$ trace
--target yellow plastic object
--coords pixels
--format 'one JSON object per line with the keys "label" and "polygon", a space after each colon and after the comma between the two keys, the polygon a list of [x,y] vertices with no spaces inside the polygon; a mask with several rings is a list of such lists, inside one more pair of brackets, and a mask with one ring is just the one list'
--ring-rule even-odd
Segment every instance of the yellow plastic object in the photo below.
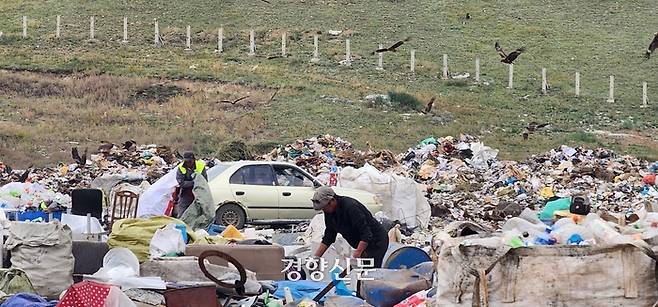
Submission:
{"label": "yellow plastic object", "polygon": [[540,196],[544,198],[550,198],[555,196],[555,195],[551,187],[543,187],[540,192]]}
{"label": "yellow plastic object", "polygon": [[[137,257],[140,263],[148,260],[149,252],[149,246],[152,238],[157,230],[164,227],[169,224],[185,224],[180,220],[171,217],[163,216],[158,216],[147,219],[122,219],[115,222],[112,227],[112,231],[107,242],[110,248],[119,247],[125,247],[132,251]],[[195,242],[198,238],[187,225],[188,235],[190,242]]]}
{"label": "yellow plastic object", "polygon": [[226,239],[244,240],[245,239],[243,235],[237,228],[232,225],[230,225],[222,232],[221,236]]}
{"label": "yellow plastic object", "polygon": [[66,165],[62,165],[59,169],[59,174],[60,176],[64,176],[68,174],[69,170],[68,166]]}
{"label": "yellow plastic object", "polygon": [[191,244],[226,244],[230,243],[230,240],[224,238],[218,235],[219,236],[208,236],[200,237],[195,241]]}

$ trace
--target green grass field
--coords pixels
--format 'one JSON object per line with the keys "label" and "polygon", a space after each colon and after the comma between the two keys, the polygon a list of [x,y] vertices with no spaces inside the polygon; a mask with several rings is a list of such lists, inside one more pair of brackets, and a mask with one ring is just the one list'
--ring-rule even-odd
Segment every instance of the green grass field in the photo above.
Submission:
{"label": "green grass field", "polygon": [[[42,78],[66,89],[37,94],[16,89],[0,90],[0,159],[48,164],[65,159],[70,142],[93,144],[101,140],[119,142],[127,138],[193,148],[209,154],[226,141],[239,139],[251,144],[278,143],[325,133],[339,135],[362,147],[368,142],[376,149],[403,150],[428,136],[475,134],[500,151],[503,158],[519,159],[561,144],[611,147],[620,151],[653,159],[658,158],[658,146],[654,141],[658,95],[658,56],[646,62],[642,56],[658,27],[656,1],[536,1],[526,0],[492,1],[367,0],[357,1],[271,0],[271,6],[259,0],[121,1],[6,1],[0,2],[0,69],[38,72],[18,77],[30,86]],[[405,92],[415,96],[425,103],[435,95],[434,113],[451,113],[456,121],[445,124],[435,124],[430,116],[373,106],[363,101],[366,94]],[[187,93],[158,104],[147,99],[135,104],[125,104],[122,100],[149,84],[169,80],[189,80]],[[497,39],[507,51],[523,46],[528,50],[515,62],[515,88],[507,89],[507,66],[501,63],[493,47]],[[94,86],[81,94],[65,78],[101,78],[99,82],[115,82],[99,75],[117,76],[123,83],[120,94],[111,86]],[[375,70],[377,58],[369,53],[381,43],[387,45],[407,36],[413,37],[398,52],[384,55],[384,71]],[[531,136],[527,142],[520,137],[526,122],[551,122],[553,130]],[[471,80],[441,80],[441,57],[448,53],[451,74],[469,73]],[[242,94],[254,96],[249,107],[217,103],[216,99],[238,98]],[[355,62],[350,67],[340,66],[346,37],[350,39]],[[249,28],[257,32],[257,57],[247,57]],[[267,59],[280,52],[280,35],[287,32],[290,57]],[[320,32],[321,63],[312,64],[313,34]],[[153,47],[153,24],[157,17],[165,45],[161,49]],[[616,103],[606,103],[609,76],[613,73],[616,79]],[[217,29],[223,24],[225,35],[224,54],[215,54]],[[638,137],[612,138],[587,132],[594,130],[624,132]],[[642,81],[648,81],[650,108],[640,108]],[[474,84],[474,57],[480,57],[483,83]],[[548,68],[549,93],[541,95],[541,67]],[[121,44],[123,16],[129,19],[129,44]],[[574,72],[581,72],[581,98],[574,98]],[[185,26],[192,28],[192,51],[185,51]],[[416,49],[416,74],[409,73],[409,50]],[[89,40],[89,17],[95,15],[96,41]],[[21,38],[21,16],[28,16],[28,39]],[[62,15],[62,38],[55,38],[55,16]],[[330,36],[328,30],[344,31],[337,39]],[[280,89],[273,102],[267,100],[276,89]],[[215,90],[215,96],[204,94],[209,87]],[[336,103],[325,96],[336,97],[345,102]],[[16,72],[5,72],[2,76],[5,80]]]}

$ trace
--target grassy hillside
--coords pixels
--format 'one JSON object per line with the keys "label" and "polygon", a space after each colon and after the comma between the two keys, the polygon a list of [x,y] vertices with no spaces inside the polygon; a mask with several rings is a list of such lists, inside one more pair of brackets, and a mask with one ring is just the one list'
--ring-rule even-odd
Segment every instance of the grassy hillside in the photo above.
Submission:
{"label": "grassy hillside", "polygon": [[[7,1],[0,4],[0,68],[54,73],[62,76],[37,74],[14,77],[67,83],[66,76],[119,75],[125,84],[119,96],[98,106],[98,97],[106,97],[105,88],[94,87],[84,94],[72,94],[70,90],[52,91],[37,97],[19,90],[0,90],[0,157],[46,163],[64,159],[69,142],[93,143],[107,139],[118,142],[127,138],[192,147],[210,154],[223,142],[239,138],[250,143],[281,142],[320,133],[331,133],[353,140],[357,145],[402,150],[429,135],[473,133],[500,150],[503,157],[518,159],[560,144],[604,146],[651,158],[658,158],[655,140],[657,104],[641,109],[641,82],[649,82],[649,99],[658,103],[658,56],[646,62],[641,56],[658,28],[656,1],[644,0],[583,2],[579,1],[492,1],[366,0],[356,1],[272,0],[272,6],[258,0],[122,1]],[[425,102],[436,95],[435,113],[454,115],[455,122],[438,124],[429,116],[377,107],[362,101],[367,94],[405,91]],[[124,104],[124,100],[152,84],[174,79],[189,79],[186,92],[170,100],[144,99],[138,104]],[[497,39],[509,51],[522,45],[528,50],[515,63],[515,89],[507,90],[507,67],[501,63],[492,46]],[[475,57],[481,57],[483,83],[441,79],[441,56],[448,53],[451,74],[473,73]],[[385,71],[375,71],[376,57],[369,53],[380,43],[389,44],[408,35],[413,38],[396,53],[384,55]],[[550,122],[555,128],[522,141],[523,127],[529,121]],[[254,96],[248,108],[219,103],[215,100],[238,98],[242,94]],[[355,62],[349,67],[340,66],[346,37],[350,39]],[[158,19],[165,44],[161,49],[152,46],[154,17]],[[288,33],[289,58],[266,58],[280,51],[280,34]],[[313,48],[313,34],[320,32],[321,63],[309,63]],[[606,103],[608,75],[616,75],[616,103]],[[218,26],[225,26],[225,54],[214,53]],[[257,57],[247,57],[249,28],[257,32]],[[574,71],[581,71],[582,97],[573,98]],[[541,96],[541,67],[548,68],[549,94]],[[587,132],[593,130],[620,132],[639,136],[614,138]],[[129,44],[121,44],[123,16],[129,19]],[[184,51],[186,25],[192,26],[192,51]],[[205,88],[228,84],[235,87],[216,90],[217,97],[204,96]],[[96,15],[96,41],[89,40],[89,18]],[[409,50],[416,50],[416,74],[409,73]],[[56,15],[62,15],[62,38],[54,38]],[[104,119],[102,112],[121,114],[131,120],[121,121]],[[28,15],[28,39],[21,38],[21,18]],[[328,30],[344,31],[338,38],[329,35]],[[273,102],[267,101],[276,88],[280,90]],[[233,122],[233,118],[251,119],[244,124]],[[109,77],[93,77],[105,82],[116,82]],[[16,73],[4,72],[3,80]]]}

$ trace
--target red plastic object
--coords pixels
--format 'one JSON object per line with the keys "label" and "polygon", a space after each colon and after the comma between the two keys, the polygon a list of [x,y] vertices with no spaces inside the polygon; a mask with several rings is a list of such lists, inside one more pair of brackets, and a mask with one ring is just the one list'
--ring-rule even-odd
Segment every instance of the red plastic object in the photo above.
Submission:
{"label": "red plastic object", "polygon": [[656,175],[654,174],[648,174],[650,175],[645,175],[643,178],[643,183],[650,185],[654,185],[656,182]]}

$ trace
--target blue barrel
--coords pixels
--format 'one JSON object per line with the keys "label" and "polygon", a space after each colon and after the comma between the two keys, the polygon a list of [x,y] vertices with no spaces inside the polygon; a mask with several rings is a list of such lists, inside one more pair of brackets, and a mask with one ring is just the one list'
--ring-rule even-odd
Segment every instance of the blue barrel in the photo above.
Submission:
{"label": "blue barrel", "polygon": [[394,244],[392,243],[384,257],[382,267],[386,269],[409,269],[421,263],[431,261],[430,256],[422,249],[412,246],[406,246],[399,244]]}

